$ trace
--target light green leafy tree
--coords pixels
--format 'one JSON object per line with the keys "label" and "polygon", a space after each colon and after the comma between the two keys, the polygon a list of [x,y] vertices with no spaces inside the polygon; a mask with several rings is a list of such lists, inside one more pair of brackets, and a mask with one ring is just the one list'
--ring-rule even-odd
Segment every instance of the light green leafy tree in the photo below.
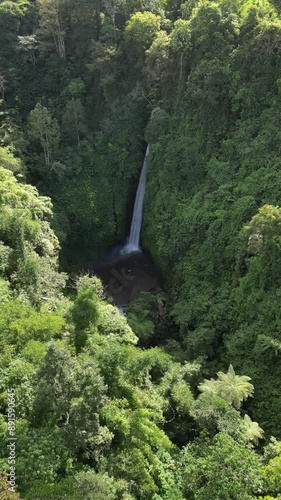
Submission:
{"label": "light green leafy tree", "polygon": [[57,120],[51,116],[49,110],[45,107],[38,103],[35,108],[31,111],[29,115],[28,128],[28,133],[31,139],[39,142],[43,150],[44,154],[44,160],[46,165],[50,170],[57,154],[60,140],[60,129]]}
{"label": "light green leafy tree", "polygon": [[199,500],[209,498],[216,500],[221,500],[242,499],[248,500],[252,499],[255,494],[261,492],[262,481],[259,458],[254,452],[246,448],[225,433],[219,433],[213,439],[209,440],[203,437],[198,439],[192,444],[186,446],[182,453],[181,461],[182,479],[182,485],[184,493],[187,498]]}
{"label": "light green leafy tree", "polygon": [[210,395],[216,395],[220,396],[236,408],[240,408],[243,401],[253,394],[254,390],[253,385],[249,382],[251,378],[247,376],[242,376],[236,375],[232,365],[230,365],[227,373],[218,372],[218,380],[206,380],[199,385],[200,392],[209,394]]}
{"label": "light green leafy tree", "polygon": [[11,286],[17,290],[18,294],[28,299],[35,304],[40,304],[44,300],[48,300],[55,296],[57,297],[65,282],[65,275],[58,272],[58,259],[59,245],[58,240],[50,226],[50,220],[52,216],[52,205],[49,198],[39,196],[38,192],[34,187],[18,183],[10,171],[0,168],[0,242],[0,259],[3,276],[9,277]]}

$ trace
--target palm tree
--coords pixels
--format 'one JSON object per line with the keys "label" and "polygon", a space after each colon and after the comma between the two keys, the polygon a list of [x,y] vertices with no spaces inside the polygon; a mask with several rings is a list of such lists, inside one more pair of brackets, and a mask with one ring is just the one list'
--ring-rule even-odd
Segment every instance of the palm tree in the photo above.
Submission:
{"label": "palm tree", "polygon": [[256,350],[260,350],[260,351],[264,352],[268,350],[271,350],[274,355],[276,356],[281,353],[281,342],[274,338],[264,335],[259,335],[257,341],[256,346]]}
{"label": "palm tree", "polygon": [[199,391],[209,396],[218,396],[218,389],[219,389],[218,385],[218,381],[217,381],[212,378],[209,380],[205,379],[202,383],[200,383],[198,387]]}
{"label": "palm tree", "polygon": [[235,408],[239,409],[243,401],[253,394],[254,390],[253,385],[248,381],[252,380],[247,376],[242,376],[236,375],[232,365],[230,365],[227,373],[217,372],[218,380],[210,379],[212,380],[205,380],[197,387],[201,392],[212,396],[216,396],[221,397],[230,404],[232,404]]}
{"label": "palm tree", "polygon": [[247,376],[242,376],[236,375],[232,365],[230,365],[227,373],[219,372],[217,373],[219,385],[219,395],[223,397],[226,401],[233,405],[235,408],[239,409],[243,401],[253,394],[254,390],[254,386],[249,382],[251,378]]}
{"label": "palm tree", "polygon": [[258,439],[262,439],[263,437],[264,432],[262,428],[260,427],[259,426],[257,422],[252,421],[250,417],[247,415],[245,415],[244,418],[245,434],[247,442],[252,442],[257,445],[258,443]]}
{"label": "palm tree", "polygon": [[148,318],[149,314],[149,311],[145,310],[138,314],[137,314],[133,312],[129,312],[127,316],[127,319],[130,326],[136,335],[142,340],[146,340],[150,338],[153,334],[154,332],[154,323]]}

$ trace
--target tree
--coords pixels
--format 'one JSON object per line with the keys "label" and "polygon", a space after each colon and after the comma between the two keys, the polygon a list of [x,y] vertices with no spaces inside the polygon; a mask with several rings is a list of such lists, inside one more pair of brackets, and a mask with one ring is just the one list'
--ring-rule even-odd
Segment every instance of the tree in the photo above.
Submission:
{"label": "tree", "polygon": [[264,451],[262,471],[262,475],[264,482],[262,491],[264,496],[260,496],[258,500],[272,500],[276,499],[280,500],[281,496],[281,470],[280,451],[281,447],[279,442],[274,438],[271,438],[270,442],[265,446]]}
{"label": "tree", "polygon": [[78,148],[80,147],[81,142],[81,138],[85,132],[86,128],[85,123],[85,110],[80,99],[72,99],[67,102],[63,116],[63,121],[64,133],[71,139],[75,138]]}
{"label": "tree", "polygon": [[220,433],[211,440],[203,436],[195,441],[194,443],[186,446],[181,455],[182,486],[184,494],[188,498],[199,500],[209,498],[216,500],[223,500],[240,499],[251,500],[253,496],[261,491],[262,482],[259,459],[257,455],[252,451],[239,444],[229,436],[223,433]]}
{"label": "tree", "polygon": [[229,405],[228,401],[214,391],[207,391],[202,393],[193,403],[190,409],[190,413],[195,420],[197,424],[202,430],[207,431],[212,437],[218,432],[222,432],[229,435],[239,443],[251,447],[258,444],[258,440],[263,438],[264,432],[256,421],[254,423],[248,415],[241,416],[238,410]]}
{"label": "tree", "polygon": [[74,454],[80,455],[87,460],[99,461],[101,451],[108,446],[113,436],[106,427],[100,425],[99,415],[101,408],[107,403],[106,388],[98,367],[95,362],[86,358],[76,359],[71,357],[66,350],[57,347],[55,343],[51,343],[43,363],[36,374],[36,380],[38,385],[33,408],[33,422],[37,428],[42,427],[47,428],[58,427],[62,439],[64,443],[65,453],[70,456]]}
{"label": "tree", "polygon": [[0,89],[2,101],[4,102],[5,98],[5,89],[6,85],[5,85],[6,83],[4,75],[0,74]]}
{"label": "tree", "polygon": [[76,329],[76,348],[80,349],[85,346],[87,335],[87,329],[96,322],[98,317],[97,304],[97,298],[93,290],[89,289],[79,293],[73,305],[72,312],[72,319]]}
{"label": "tree", "polygon": [[130,55],[131,60],[135,59],[135,58],[139,59],[139,63],[143,61],[144,56],[145,52],[150,46],[155,38],[160,29],[160,17],[155,15],[150,12],[139,12],[131,16],[130,20],[128,21],[125,29],[125,33],[124,42]]}
{"label": "tree", "polygon": [[16,174],[21,173],[23,170],[23,164],[21,160],[13,155],[12,151],[7,147],[0,147],[0,166],[9,170]]}
{"label": "tree", "polygon": [[141,315],[138,315],[133,312],[128,313],[128,322],[132,329],[135,333],[144,343],[149,339],[151,338],[154,332],[154,325],[152,321],[148,318],[149,314],[149,311],[144,310]]}
{"label": "tree", "polygon": [[39,49],[44,51],[50,47],[50,50],[54,42],[55,48],[59,57],[64,60],[66,56],[65,41],[65,30],[63,26],[62,15],[61,10],[62,2],[59,0],[39,0],[40,27],[38,32],[39,42]]}
{"label": "tree", "polygon": [[1,473],[0,476],[0,500],[20,500],[20,497],[18,493],[11,491],[10,486],[8,482],[7,476],[5,473]]}
{"label": "tree", "polygon": [[242,376],[236,375],[232,365],[230,365],[227,373],[219,372],[217,373],[218,379],[216,380],[206,380],[199,385],[199,390],[203,393],[220,396],[236,408],[240,408],[243,401],[253,394],[254,389],[253,385],[249,382],[251,378],[247,376]]}
{"label": "tree", "polygon": [[108,498],[110,500],[115,500],[117,497],[123,500],[133,500],[129,493],[125,493],[128,491],[128,486],[123,480],[123,483],[115,481],[105,473],[98,473],[92,469],[85,472],[80,472],[65,479],[55,484],[49,484],[37,482],[28,493],[26,497],[27,500],[32,500],[35,498],[39,500],[55,500],[59,498],[67,500],[104,500],[104,498]]}
{"label": "tree", "polygon": [[60,133],[59,126],[57,120],[52,118],[47,108],[38,103],[34,109],[30,112],[28,126],[28,133],[31,139],[39,141],[40,144],[43,149],[44,153],[44,157],[46,166],[50,169],[56,154],[58,150],[60,139]]}
{"label": "tree", "polygon": [[170,39],[166,31],[159,31],[155,39],[151,45],[146,51],[146,61],[147,83],[150,90],[150,99],[154,98],[157,104],[161,96],[161,89],[163,94],[167,78],[166,71],[167,66],[169,62],[169,57]]}
{"label": "tree", "polygon": [[[5,2],[1,2],[0,9],[0,36],[1,52],[0,59],[2,85],[6,83],[5,80],[10,81],[10,78],[11,60],[15,61],[15,53],[17,45],[17,37],[20,31],[20,24],[29,7],[29,2],[24,2],[20,1],[16,2],[7,1]],[[2,86],[2,95],[4,99],[4,87]]]}
{"label": "tree", "polygon": [[244,418],[244,422],[246,429],[246,438],[248,442],[251,442],[257,445],[258,444],[258,440],[263,438],[264,433],[262,429],[260,427],[257,422],[253,422],[249,416],[245,414]]}
{"label": "tree", "polygon": [[191,17],[193,9],[199,4],[198,0],[186,0],[181,4],[181,8],[182,16],[184,20],[188,20]]}
{"label": "tree", "polygon": [[37,38],[33,35],[29,35],[25,36],[20,36],[18,37],[19,43],[19,50],[23,52],[25,59],[29,62],[34,66],[36,65],[38,56],[37,51],[38,53],[38,42]]}
{"label": "tree", "polygon": [[180,19],[175,22],[173,31],[171,32],[170,39],[170,45],[171,53],[172,57],[176,58],[179,68],[179,84],[181,84],[185,68],[187,68],[191,53],[191,33],[190,24],[186,21]]}
{"label": "tree", "polygon": [[57,297],[65,282],[65,275],[58,272],[58,257],[59,245],[58,240],[50,226],[50,220],[52,216],[52,205],[49,198],[40,196],[35,188],[29,185],[20,184],[9,170],[0,168],[0,239],[3,243],[0,248],[1,271],[9,280],[13,289],[17,290],[18,295],[27,298],[34,304],[39,304],[43,301]]}

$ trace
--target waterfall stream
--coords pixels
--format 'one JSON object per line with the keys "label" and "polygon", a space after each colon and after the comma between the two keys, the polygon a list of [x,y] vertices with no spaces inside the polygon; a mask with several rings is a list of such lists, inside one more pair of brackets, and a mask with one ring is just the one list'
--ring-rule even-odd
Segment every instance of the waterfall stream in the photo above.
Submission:
{"label": "waterfall stream", "polygon": [[149,144],[147,147],[139,182],[136,195],[132,220],[129,238],[127,243],[120,253],[126,254],[140,251],[140,236],[142,223],[143,209],[144,196],[146,187],[146,180],[147,160],[149,152]]}

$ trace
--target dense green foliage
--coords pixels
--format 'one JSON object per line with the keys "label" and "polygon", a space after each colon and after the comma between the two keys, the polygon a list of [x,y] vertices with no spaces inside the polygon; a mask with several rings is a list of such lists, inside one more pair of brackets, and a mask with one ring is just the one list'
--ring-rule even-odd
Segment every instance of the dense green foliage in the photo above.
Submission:
{"label": "dense green foliage", "polygon": [[171,312],[180,332],[180,343],[189,361],[203,355],[212,372],[231,363],[240,371],[252,377],[256,388],[255,397],[249,406],[255,417],[267,431],[280,437],[279,414],[281,407],[280,391],[276,387],[276,381],[280,379],[280,271],[280,145],[280,47],[281,25],[278,11],[271,2],[200,2],[191,16],[183,13],[184,19],[177,21],[163,52],[166,63],[165,75],[175,73],[170,82],[173,100],[167,94],[167,81],[157,83],[159,105],[153,109],[147,130],[147,139],[151,145],[151,162],[147,196],[144,239],[168,279],[172,300]]}
{"label": "dense green foliage", "polygon": [[[281,13],[278,1],[238,0],[119,0],[82,0],[0,0],[0,468],[0,499],[135,500],[236,500],[281,498],[280,410],[281,296],[280,122],[281,48]],[[127,307],[127,319],[105,298],[101,281],[83,274],[71,279],[60,269],[59,250],[64,270],[83,268],[109,245],[124,238],[146,142],[150,144],[148,179],[144,216],[143,245],[149,250],[165,279],[166,295],[145,293]],[[16,389],[17,435],[17,493],[10,492],[5,473],[9,471],[7,441],[8,388]]]}
{"label": "dense green foliage", "polygon": [[[39,196],[36,188],[18,182],[9,170],[1,168],[1,222],[2,258],[0,295],[1,357],[0,384],[0,461],[2,469],[9,472],[7,443],[8,427],[8,392],[11,387],[16,391],[17,481],[21,497],[28,499],[121,499],[178,500],[186,498],[206,498],[226,498],[250,498],[264,492],[279,492],[280,474],[277,467],[274,478],[268,473],[279,458],[278,442],[263,459],[253,450],[263,436],[263,430],[240,407],[252,394],[254,389],[249,377],[237,375],[231,364],[227,373],[219,372],[217,379],[200,381],[202,368],[198,362],[179,362],[159,347],[144,349],[137,346],[138,338],[144,343],[157,325],[157,305],[162,299],[145,293],[130,307],[129,320],[135,329],[136,335],[118,309],[104,301],[101,281],[85,275],[77,279],[74,292],[67,298],[63,293],[65,278],[58,270],[57,257],[58,244],[48,221],[53,211],[49,198]],[[19,498],[9,488],[6,478],[2,475],[0,495],[4,498]],[[222,472],[217,464],[225,464]]]}

